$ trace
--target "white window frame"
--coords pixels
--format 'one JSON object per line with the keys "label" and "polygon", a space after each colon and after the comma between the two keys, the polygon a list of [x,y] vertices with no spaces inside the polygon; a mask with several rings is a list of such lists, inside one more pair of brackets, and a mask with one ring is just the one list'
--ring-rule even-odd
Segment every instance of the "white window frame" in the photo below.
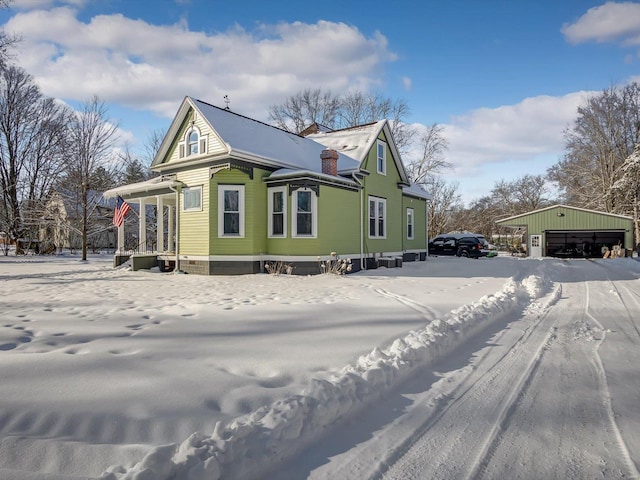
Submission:
{"label": "white window frame", "polygon": [[[218,185],[218,237],[223,238],[244,238],[245,234],[245,185]],[[238,191],[239,225],[239,233],[224,233],[224,193],[227,191]]]}
{"label": "white window frame", "polygon": [[[278,187],[274,188],[268,188],[268,238],[287,238],[287,204],[288,200],[287,195],[287,187]],[[274,213],[273,194],[275,193],[281,193],[283,200],[283,209],[282,213],[283,217],[283,234],[273,234],[273,219]]]}
{"label": "white window frame", "polygon": [[[306,188],[296,189],[292,194],[291,208],[292,238],[317,238],[317,196],[314,190]],[[306,234],[298,235],[297,230],[298,197],[298,196],[301,192],[311,192],[311,212],[312,220],[311,224],[312,230],[311,234]]]}
{"label": "white window frame", "polygon": [[[368,217],[369,221],[367,227],[368,234],[368,238],[375,239],[386,239],[387,223],[387,216],[386,199],[378,197],[370,196],[368,198]],[[371,233],[371,205],[372,201],[375,205],[375,218],[375,232],[373,236]],[[380,232],[379,215],[378,217],[380,205],[382,208],[382,212],[383,214],[382,218],[383,232]]]}
{"label": "white window frame", "polygon": [[407,239],[412,241],[415,237],[415,213],[413,208],[407,208]]}
{"label": "white window frame", "polygon": [[[182,159],[191,156],[203,155],[207,152],[208,136],[203,134],[197,126],[191,125],[185,132],[184,136],[178,144],[178,157]],[[190,138],[192,134],[197,134],[197,142],[191,142]],[[193,145],[197,146],[194,152],[191,151],[191,146]]]}
{"label": "white window frame", "polygon": [[386,175],[386,143],[380,140],[377,140],[376,153],[377,173],[382,175]]}
{"label": "white window frame", "polygon": [[[202,211],[202,186],[194,186],[190,187],[186,187],[182,188],[182,210],[185,212],[191,212]],[[197,195],[198,205],[196,206],[187,206],[187,196],[190,194]]]}
{"label": "white window frame", "polygon": [[[185,146],[186,156],[197,155],[200,153],[200,132],[195,128],[191,128],[187,133],[185,140],[186,148]],[[195,134],[196,138],[195,142],[191,142],[191,136]],[[195,151],[192,151],[192,146],[195,145]]]}

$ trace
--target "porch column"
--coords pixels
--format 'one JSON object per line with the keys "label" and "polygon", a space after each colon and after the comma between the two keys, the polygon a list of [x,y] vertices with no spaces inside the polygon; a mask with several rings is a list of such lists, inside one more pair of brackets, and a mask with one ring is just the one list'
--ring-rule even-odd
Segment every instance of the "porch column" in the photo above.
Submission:
{"label": "porch column", "polygon": [[121,254],[124,253],[124,222],[122,222],[122,223],[117,229],[117,248],[116,252]]}
{"label": "porch column", "polygon": [[168,207],[168,233],[167,244],[168,242],[167,251],[170,252],[174,252],[174,237],[175,219],[174,212],[175,207],[170,205]]}
{"label": "porch column", "polygon": [[157,243],[157,247],[156,249],[158,253],[165,252],[164,239],[164,211],[163,196],[157,196]]}
{"label": "porch column", "polygon": [[139,201],[140,206],[139,213],[139,242],[138,246],[136,250],[139,252],[147,252],[146,237],[146,222],[145,199],[141,197]]}

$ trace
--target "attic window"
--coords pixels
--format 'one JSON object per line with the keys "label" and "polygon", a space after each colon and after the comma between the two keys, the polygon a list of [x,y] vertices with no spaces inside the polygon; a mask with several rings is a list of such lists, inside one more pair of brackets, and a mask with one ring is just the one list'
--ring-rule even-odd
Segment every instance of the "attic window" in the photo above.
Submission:
{"label": "attic window", "polygon": [[190,134],[189,132],[187,149],[188,155],[197,155],[199,152],[199,136],[197,131],[193,130]]}
{"label": "attic window", "polygon": [[384,142],[378,140],[377,145],[377,172],[382,175],[386,175],[386,146]]}
{"label": "attic window", "polygon": [[190,156],[202,155],[207,153],[207,135],[202,135],[199,129],[192,123],[182,139],[178,145],[178,157],[182,159],[182,158]]}

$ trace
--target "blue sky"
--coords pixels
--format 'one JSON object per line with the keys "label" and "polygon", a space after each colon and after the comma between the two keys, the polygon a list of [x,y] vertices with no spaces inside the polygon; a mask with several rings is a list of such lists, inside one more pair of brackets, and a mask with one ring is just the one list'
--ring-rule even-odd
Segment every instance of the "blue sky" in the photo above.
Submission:
{"label": "blue sky", "polygon": [[640,77],[640,3],[579,0],[534,0],[370,1],[272,2],[201,0],[14,0],[12,10],[0,13],[0,22],[23,37],[15,61],[32,74],[45,94],[75,104],[96,94],[108,104],[111,117],[120,123],[124,139],[135,148],[143,144],[151,131],[166,128],[185,94],[224,107],[223,95],[229,95],[233,111],[267,121],[267,108],[304,88],[326,88],[338,93],[351,89],[367,90],[407,101],[411,111],[408,121],[418,127],[440,123],[450,144],[445,158],[454,164],[446,179],[458,182],[465,202],[487,194],[498,180],[543,173],[563,155],[563,131],[575,118],[576,110],[587,98],[615,84],[622,85]]}

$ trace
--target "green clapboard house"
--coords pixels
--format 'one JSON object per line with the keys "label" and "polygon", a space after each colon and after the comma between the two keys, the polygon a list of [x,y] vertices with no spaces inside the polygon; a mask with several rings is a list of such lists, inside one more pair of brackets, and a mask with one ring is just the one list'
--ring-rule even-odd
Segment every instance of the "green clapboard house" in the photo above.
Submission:
{"label": "green clapboard house", "polygon": [[[294,134],[187,96],[183,101],[150,167],[158,176],[149,181],[117,187],[104,193],[108,197],[121,197],[128,203],[138,204],[141,212],[150,204],[163,214],[157,216],[154,235],[149,235],[150,226],[145,216],[127,220],[118,229],[118,247],[115,257],[116,266],[130,258],[134,269],[171,266],[188,273],[209,274],[256,273],[275,263],[292,267],[294,274],[320,273],[320,261],[338,257],[351,260],[353,271],[380,266],[402,266],[402,261],[425,260],[427,248],[427,205],[430,195],[409,180],[386,120],[333,132],[316,125],[303,135]],[[124,229],[137,227],[137,245],[124,245]]]}

